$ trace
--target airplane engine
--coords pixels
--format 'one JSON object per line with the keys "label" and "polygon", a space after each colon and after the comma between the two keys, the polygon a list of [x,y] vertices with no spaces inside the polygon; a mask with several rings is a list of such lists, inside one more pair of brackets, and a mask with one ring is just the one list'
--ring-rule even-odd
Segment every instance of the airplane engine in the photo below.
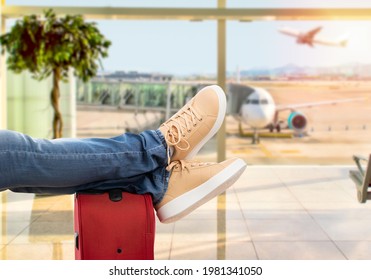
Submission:
{"label": "airplane engine", "polygon": [[288,127],[298,133],[304,132],[306,128],[307,124],[307,119],[304,114],[303,114],[299,112],[293,112],[289,115],[288,120]]}

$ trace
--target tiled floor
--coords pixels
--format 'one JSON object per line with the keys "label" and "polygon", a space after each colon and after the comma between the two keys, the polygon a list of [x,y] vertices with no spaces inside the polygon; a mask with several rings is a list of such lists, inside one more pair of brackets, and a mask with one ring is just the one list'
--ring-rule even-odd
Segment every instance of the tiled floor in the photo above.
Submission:
{"label": "tiled floor", "polygon": [[[280,259],[284,260],[299,259],[331,259],[335,260],[350,259],[371,259],[371,203],[359,204],[356,198],[355,186],[348,176],[349,171],[354,166],[248,166],[244,174],[226,194],[207,203],[184,219],[173,224],[156,224],[155,259],[265,259],[269,260]],[[73,228],[73,196],[35,196],[31,194],[23,194],[2,192],[0,202],[1,220],[0,259],[74,259]]]}

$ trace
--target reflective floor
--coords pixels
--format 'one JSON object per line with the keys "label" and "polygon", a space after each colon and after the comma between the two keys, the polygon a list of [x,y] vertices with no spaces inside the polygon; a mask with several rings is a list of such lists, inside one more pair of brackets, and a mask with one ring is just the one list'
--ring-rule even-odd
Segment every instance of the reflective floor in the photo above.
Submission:
{"label": "reflective floor", "polygon": [[[280,259],[284,260],[299,259],[331,259],[335,260],[350,259],[371,259],[371,202],[359,204],[356,198],[355,186],[348,176],[348,171],[354,167],[308,166],[293,167],[287,166],[248,166],[245,172],[232,188],[227,191],[226,195],[212,200],[182,220],[170,225],[156,223],[155,259]],[[0,223],[0,259],[34,259],[38,260],[61,259],[74,259],[73,220],[73,196],[39,196],[7,192],[2,192],[0,203],[1,218]]]}

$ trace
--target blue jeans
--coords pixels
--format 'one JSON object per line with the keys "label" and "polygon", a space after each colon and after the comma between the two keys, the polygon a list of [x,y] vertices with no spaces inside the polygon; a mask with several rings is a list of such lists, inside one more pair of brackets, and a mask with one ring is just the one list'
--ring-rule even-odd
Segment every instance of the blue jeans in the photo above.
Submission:
{"label": "blue jeans", "polygon": [[138,194],[151,193],[154,205],[161,201],[167,189],[169,177],[169,173],[166,169],[167,163],[167,145],[163,136],[159,130],[150,130],[137,134],[126,133],[113,138],[59,139],[54,140],[36,139],[17,132],[6,130],[0,130],[0,191],[8,189],[15,192],[59,194],[72,194],[79,191],[90,190],[103,190],[120,187],[125,191]]}

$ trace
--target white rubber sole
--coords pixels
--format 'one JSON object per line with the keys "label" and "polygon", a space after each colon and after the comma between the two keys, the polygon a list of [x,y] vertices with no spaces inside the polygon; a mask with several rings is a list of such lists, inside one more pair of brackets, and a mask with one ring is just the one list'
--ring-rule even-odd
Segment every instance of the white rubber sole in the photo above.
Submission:
{"label": "white rubber sole", "polygon": [[174,199],[157,210],[157,216],[162,223],[169,223],[174,222],[184,217],[197,208],[223,192],[232,185],[233,185],[244,171],[246,167],[246,163],[241,159],[238,159],[204,183],[190,191]]}
{"label": "white rubber sole", "polygon": [[221,87],[220,87],[216,85],[212,85],[204,88],[212,88],[217,95],[218,96],[219,104],[218,116],[214,125],[207,135],[193,148],[185,158],[185,159],[189,159],[193,158],[206,143],[208,141],[215,135],[221,126],[224,120],[226,112],[227,101],[226,100],[226,95]]}

